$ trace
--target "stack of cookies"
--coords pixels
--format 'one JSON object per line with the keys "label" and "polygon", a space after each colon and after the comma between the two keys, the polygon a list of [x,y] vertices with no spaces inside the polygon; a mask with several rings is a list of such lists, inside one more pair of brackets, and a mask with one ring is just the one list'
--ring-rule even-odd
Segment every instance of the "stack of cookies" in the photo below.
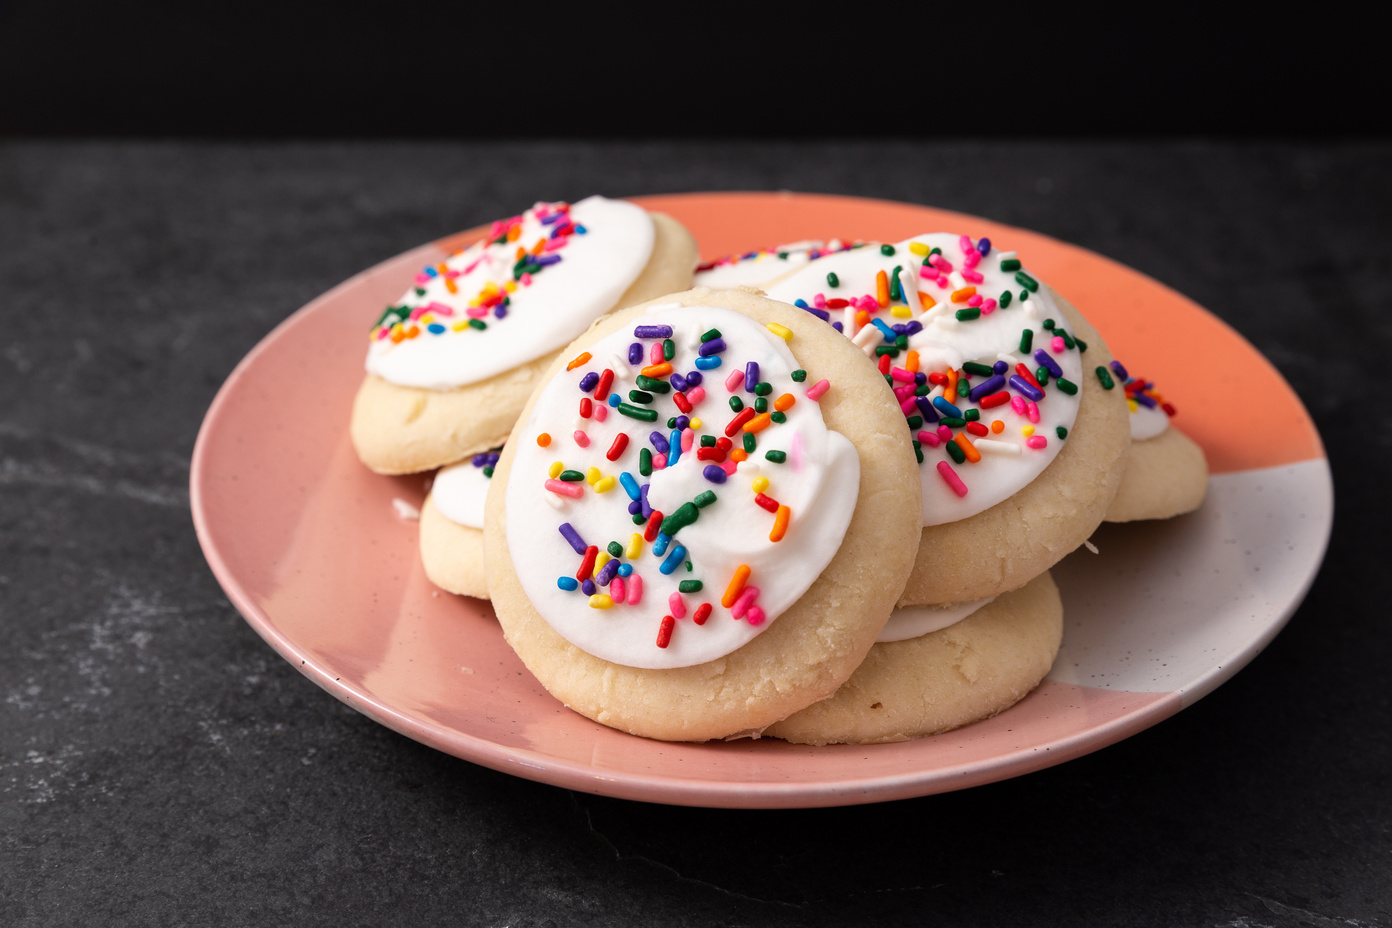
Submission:
{"label": "stack of cookies", "polygon": [[[367,378],[354,411],[353,437],[365,464],[383,473],[403,473],[443,466],[422,515],[421,552],[431,580],[454,592],[490,596],[506,639],[547,690],[578,713],[630,733],[669,741],[767,735],[810,744],[898,741],[947,730],[996,714],[1022,698],[1048,674],[1062,639],[1062,604],[1048,569],[1086,540],[1101,521],[1164,517],[1197,507],[1207,478],[1201,452],[1167,424],[1172,411],[1151,383],[1130,377],[1094,330],[1066,300],[989,241],[938,233],[889,244],[803,243],[729,258],[704,268],[690,291],[695,248],[675,221],[596,197],[574,205],[546,204],[494,227],[487,241],[426,272],[374,330]],[[555,264],[574,275],[549,294],[539,290]],[[622,258],[575,246],[611,236]],[[450,345],[506,329],[493,345]],[[642,219],[649,223],[648,251],[633,244]],[[562,319],[575,331],[558,338],[549,325]]]}

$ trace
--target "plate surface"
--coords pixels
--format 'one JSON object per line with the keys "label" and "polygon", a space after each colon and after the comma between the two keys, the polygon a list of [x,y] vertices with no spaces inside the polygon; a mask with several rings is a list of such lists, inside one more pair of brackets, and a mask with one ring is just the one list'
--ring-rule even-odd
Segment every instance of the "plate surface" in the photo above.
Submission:
{"label": "plate surface", "polygon": [[1188,299],[1135,271],[1080,248],[983,219],[908,204],[791,193],[716,193],[639,198],[640,205],[676,216],[698,238],[705,258],[804,238],[899,239],[930,230],[989,237],[1062,292],[1091,320],[1132,373],[1152,379],[1180,411],[1176,423],[1205,448],[1212,472],[1208,500],[1199,512],[1166,522],[1103,526],[1093,538],[1101,553],[1075,552],[1054,570],[1066,604],[1064,648],[1044,685],[1001,716],[947,734],[892,745],[810,747],[769,740],[674,745],[621,734],[568,711],[545,692],[505,644],[488,603],[439,593],[425,578],[417,553],[417,524],[397,517],[392,500],[422,503],[424,479],[376,477],[359,464],[346,434],[352,399],[361,380],[369,325],[421,268],[481,234],[476,229],[415,249],[357,275],[302,308],[269,334],[234,370],[206,414],[191,464],[191,500],[197,535],[218,581],[247,621],[276,651],[332,695],[400,733],[472,762],[566,788],[625,798],[688,805],[764,808],[844,805],[924,795],[1005,779],[1080,756],[1143,730],[1209,693],[1253,658],[1279,631],[1309,589],[1324,553],[1332,522],[1332,482],[1322,446],[1310,416],[1276,370],[1236,332]]}

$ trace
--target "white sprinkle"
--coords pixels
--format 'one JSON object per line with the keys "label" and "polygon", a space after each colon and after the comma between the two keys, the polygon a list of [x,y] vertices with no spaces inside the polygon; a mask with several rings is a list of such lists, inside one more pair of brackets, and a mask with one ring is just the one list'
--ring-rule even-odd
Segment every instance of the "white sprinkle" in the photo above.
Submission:
{"label": "white sprinkle", "polygon": [[555,509],[560,510],[564,510],[564,500],[557,494],[548,492],[544,496],[547,503]]}
{"label": "white sprinkle", "polygon": [[1085,540],[1083,544],[1091,553],[1096,554],[1100,553],[1099,549],[1089,540]]}
{"label": "white sprinkle", "polygon": [[400,498],[393,498],[392,505],[398,517],[403,520],[408,521],[417,521],[420,517],[420,511],[417,507],[406,501]]}
{"label": "white sprinkle", "polygon": [[977,449],[984,455],[1018,456],[1022,453],[1021,449],[1017,444],[996,440],[981,438],[974,442]]}

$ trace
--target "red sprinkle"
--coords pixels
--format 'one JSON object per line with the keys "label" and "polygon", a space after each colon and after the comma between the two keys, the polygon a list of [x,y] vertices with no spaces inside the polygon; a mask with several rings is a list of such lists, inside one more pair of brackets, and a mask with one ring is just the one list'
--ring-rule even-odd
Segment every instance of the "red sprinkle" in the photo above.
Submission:
{"label": "red sprinkle", "polygon": [[606,454],[606,458],[610,461],[616,461],[625,451],[629,443],[629,436],[625,433],[620,432],[615,436],[614,440]]}
{"label": "red sprinkle", "polygon": [[595,399],[602,401],[606,401],[614,379],[614,372],[610,369],[606,368],[601,375],[599,382],[593,395]]}
{"label": "red sprinkle", "polygon": [[1161,405],[1162,410],[1169,416],[1172,417],[1176,415],[1176,411],[1172,404],[1166,402]]}
{"label": "red sprinkle", "polygon": [[580,400],[579,409],[579,413],[581,417],[587,419],[591,418],[593,409],[593,403],[590,398],[586,397]]}
{"label": "red sprinkle", "polygon": [[653,510],[644,531],[644,540],[650,543],[656,539],[664,515],[659,511]]}
{"label": "red sprinkle", "polygon": [[692,617],[694,624],[699,626],[704,624],[712,612],[712,606],[708,603],[702,603],[695,611]]}
{"label": "red sprinkle", "polygon": [[966,423],[965,429],[973,435],[981,437],[989,435],[989,431],[988,427],[978,421],[972,421]]}
{"label": "red sprinkle", "polygon": [[728,438],[722,437],[717,437],[715,447],[725,452],[729,452],[733,446],[733,442]]}
{"label": "red sprinkle", "polygon": [[939,372],[929,373],[927,380],[934,385],[941,385],[946,386],[948,379],[947,375]]}
{"label": "red sprinkle", "polygon": [[1001,391],[981,398],[978,405],[982,408],[991,408],[1008,403],[1010,399],[1009,393],[1005,391]]}
{"label": "red sprinkle", "polygon": [[840,298],[834,298],[826,301],[826,309],[841,309],[850,305],[847,300]]}
{"label": "red sprinkle", "polygon": [[767,511],[772,512],[776,512],[779,506],[778,502],[762,493],[758,493],[755,497],[756,504]]}
{"label": "red sprinkle", "polygon": [[693,407],[683,392],[678,391],[673,394],[673,401],[682,413],[687,414],[691,412]]}
{"label": "red sprinkle", "polygon": [[598,550],[597,546],[592,545],[587,548],[579,569],[576,574],[576,579],[582,582],[591,577],[597,556]]}
{"label": "red sprinkle", "polygon": [[878,365],[879,372],[883,375],[889,374],[892,365],[890,356],[888,354],[879,356]]}
{"label": "red sprinkle", "polygon": [[697,456],[698,460],[710,461],[716,463],[724,462],[726,458],[726,451],[722,450],[717,447],[709,446],[701,446],[697,451]]}
{"label": "red sprinkle", "polygon": [[753,419],[756,414],[752,406],[746,407],[734,417],[724,430],[727,437],[733,436],[738,433],[745,423]]}
{"label": "red sprinkle", "polygon": [[1035,377],[1023,363],[1017,363],[1016,367],[1016,371],[1021,377],[1037,389],[1043,389]]}
{"label": "red sprinkle", "polygon": [[675,621],[674,617],[670,615],[666,615],[662,620],[658,633],[656,641],[657,647],[665,649],[669,645],[675,625]]}

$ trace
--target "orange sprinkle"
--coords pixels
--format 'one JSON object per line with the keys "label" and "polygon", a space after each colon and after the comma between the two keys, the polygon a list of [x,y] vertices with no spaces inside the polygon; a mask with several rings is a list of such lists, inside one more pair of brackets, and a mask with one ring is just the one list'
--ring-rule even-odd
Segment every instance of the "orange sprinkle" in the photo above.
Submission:
{"label": "orange sprinkle", "polygon": [[437,271],[441,276],[446,275],[449,269],[445,263],[441,263],[435,266]]}
{"label": "orange sprinkle", "polygon": [[536,441],[539,447],[547,447],[551,442],[551,436],[547,433],[543,432],[538,435]]}
{"label": "orange sprinkle", "polygon": [[405,336],[403,330],[398,326],[391,331],[390,340],[394,343],[399,343],[404,340]]}
{"label": "orange sprinkle", "polygon": [[932,296],[925,292],[920,290],[918,293],[924,311],[927,311],[936,305],[936,301]]}
{"label": "orange sprinkle", "polygon": [[1004,425],[1003,421],[998,419],[992,422],[990,426],[991,431],[996,434],[1000,434],[1004,429]]}
{"label": "orange sprinkle", "polygon": [[448,292],[452,294],[458,294],[458,288],[453,279],[445,276],[444,280],[444,284]]}
{"label": "orange sprinkle", "polygon": [[567,372],[585,364],[593,358],[590,352],[583,352],[567,364]]}
{"label": "orange sprinkle", "polygon": [[728,609],[732,606],[741,594],[751,573],[749,566],[743,564],[736,568],[729,584],[721,599],[722,606]]}
{"label": "orange sprinkle", "polygon": [[515,260],[520,261],[525,257],[526,253],[525,249],[520,246],[516,249]]}
{"label": "orange sprinkle", "polygon": [[748,455],[743,448],[735,448],[730,451],[729,455],[729,459],[736,462],[742,462],[747,459]]}
{"label": "orange sprinkle", "polygon": [[406,339],[412,339],[418,337],[420,333],[420,330],[418,326],[413,325],[404,332]]}
{"label": "orange sprinkle", "polygon": [[779,505],[775,515],[774,524],[769,536],[770,542],[777,542],[782,540],[786,532],[790,516],[790,510],[788,506],[784,505]]}
{"label": "orange sprinkle", "polygon": [[979,451],[975,447],[968,437],[966,431],[960,431],[954,438],[955,443],[960,447],[969,462],[976,463],[982,459]]}
{"label": "orange sprinkle", "polygon": [[855,320],[858,327],[863,327],[870,323],[870,315],[867,311],[861,310],[856,313]]}
{"label": "orange sprinkle", "polygon": [[796,402],[794,397],[790,394],[785,393],[776,399],[773,404],[776,411],[783,412],[792,407]]}
{"label": "orange sprinkle", "polygon": [[917,373],[919,370],[919,355],[917,351],[913,350],[909,350],[907,354],[905,365],[905,369],[912,373]]}
{"label": "orange sprinkle", "polygon": [[951,295],[952,302],[965,302],[967,299],[976,294],[976,289],[973,285],[954,291]]}
{"label": "orange sprinkle", "polygon": [[[521,224],[519,224],[512,226],[507,233],[507,241],[510,243],[516,241],[520,235],[521,229]],[[518,257],[520,258],[523,254],[519,253]],[[524,253],[521,248],[518,251]]]}
{"label": "orange sprinkle", "polygon": [[877,301],[880,308],[886,308],[889,304],[889,286],[887,274],[884,270],[879,270],[876,276]]}
{"label": "orange sprinkle", "polygon": [[947,383],[944,390],[944,396],[949,403],[955,403],[957,395],[957,386],[959,377],[958,372],[954,369],[949,369],[947,373]]}
{"label": "orange sprinkle", "polygon": [[658,379],[670,375],[673,371],[672,365],[668,362],[664,361],[641,369],[640,373],[644,376],[655,379]]}
{"label": "orange sprinkle", "polygon": [[765,412],[754,417],[744,424],[743,431],[752,434],[761,431],[770,425],[771,421],[771,414]]}
{"label": "orange sprinkle", "polygon": [[539,238],[530,252],[534,255],[540,255],[545,246],[546,242],[546,238]]}

